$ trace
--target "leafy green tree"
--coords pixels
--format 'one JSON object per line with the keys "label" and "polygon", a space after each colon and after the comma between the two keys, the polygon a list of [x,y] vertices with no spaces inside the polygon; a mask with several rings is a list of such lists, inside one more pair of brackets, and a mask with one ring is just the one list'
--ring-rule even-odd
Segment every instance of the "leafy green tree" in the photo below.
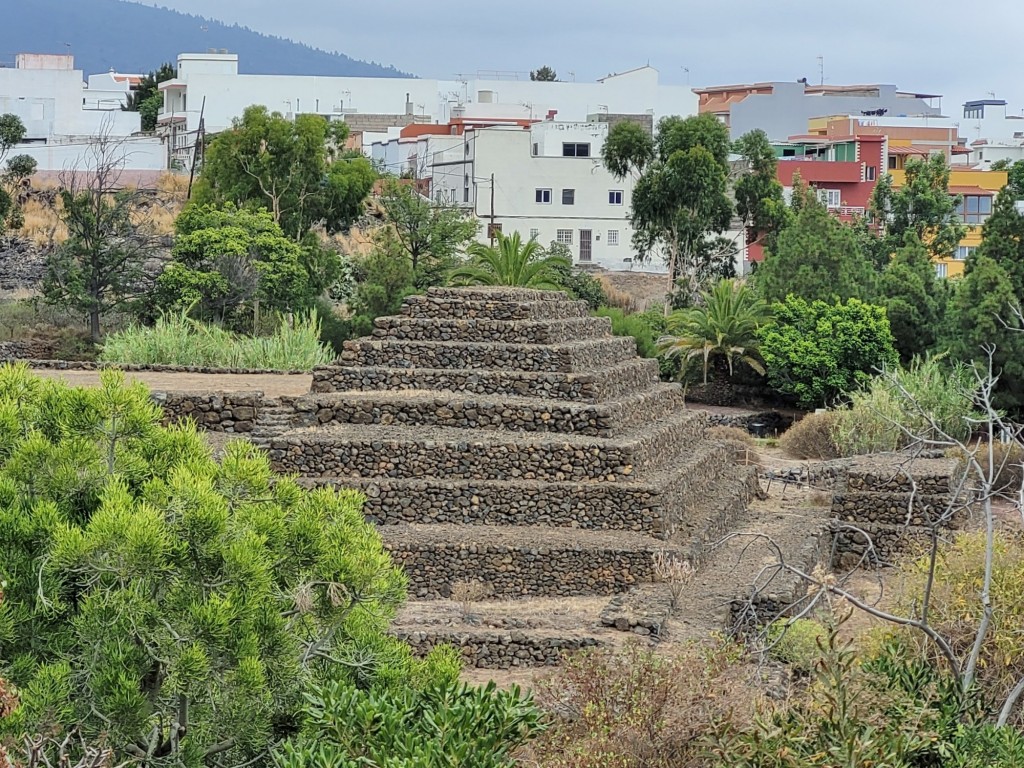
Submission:
{"label": "leafy green tree", "polygon": [[884,307],[872,305],[853,298],[844,303],[831,304],[818,300],[811,302],[793,295],[771,307],[776,322],[760,328],[760,353],[766,365],[770,385],[779,392],[792,398],[800,407],[808,409],[827,406],[846,393],[864,386],[878,370],[896,364],[898,357]]}
{"label": "leafy green tree", "polygon": [[494,285],[557,290],[563,287],[559,281],[561,272],[569,262],[562,256],[546,255],[540,245],[534,240],[523,243],[518,231],[508,235],[498,232],[496,246],[490,246],[475,242],[468,247],[468,263],[451,271],[449,280],[454,285]]}
{"label": "leafy green tree", "polygon": [[652,140],[630,123],[622,123],[611,130],[602,151],[603,160],[607,169],[618,178],[636,176],[630,220],[634,230],[634,245],[642,262],[656,252],[663,255],[669,268],[670,287],[680,282],[683,293],[696,297],[709,262],[716,264],[711,273],[726,277],[732,274],[732,258],[722,258],[722,250],[715,238],[728,228],[732,214],[732,204],[727,194],[730,144],[727,128],[710,114],[687,118],[667,117],[659,121],[656,139]]}
{"label": "leafy green tree", "polygon": [[983,225],[982,234],[982,242],[979,251],[999,264],[1008,274],[1019,302],[1024,300],[1024,215],[1017,211],[1015,195],[1007,186],[997,195],[992,213]]}
{"label": "leafy green tree", "polygon": [[910,159],[906,163],[904,185],[897,190],[893,185],[892,176],[887,174],[876,184],[871,203],[872,214],[884,224],[881,253],[888,257],[905,243],[907,234],[911,233],[927,247],[933,258],[951,258],[968,229],[957,213],[957,206],[962,198],[948,193],[950,170],[943,155],[935,155],[926,160]]}
{"label": "leafy green tree", "polygon": [[99,388],[87,390],[37,378],[24,367],[0,369],[0,579],[7,584],[0,612],[0,672],[21,691],[21,706],[0,722],[0,737],[23,738],[39,732],[110,745],[118,758],[146,765],[209,766],[267,763],[270,746],[299,731],[304,693],[332,680],[365,690],[388,687],[403,679],[453,680],[411,657],[408,647],[384,634],[405,591],[405,576],[391,562],[375,529],[363,519],[360,494],[330,490],[304,491],[291,479],[272,476],[266,456],[246,441],[231,442],[218,462],[193,425],[160,428],[161,413],[141,384],[126,385],[121,372],[103,372]]}
{"label": "leafy green tree", "polygon": [[880,301],[886,308],[896,348],[903,363],[908,364],[916,357],[923,356],[933,348],[938,340],[938,334],[944,323],[945,303],[943,292],[938,286],[934,266],[927,248],[917,240],[913,232],[906,235],[906,244],[897,250],[881,275],[879,282]]}
{"label": "leafy green tree", "polygon": [[92,342],[97,344],[102,338],[101,320],[110,312],[130,306],[149,290],[151,282],[144,265],[156,248],[157,240],[146,213],[149,203],[140,192],[121,183],[125,154],[122,142],[103,136],[94,138],[95,166],[87,173],[62,173],[60,217],[68,232],[68,239],[48,255],[42,293],[48,303],[74,308],[87,315]]}
{"label": "leafy green tree", "polygon": [[536,70],[530,71],[530,81],[553,82],[558,80],[556,71],[549,66],[545,65]]}
{"label": "leafy green tree", "polygon": [[350,338],[368,335],[373,330],[373,320],[378,317],[397,314],[405,297],[416,292],[411,262],[399,251],[393,239],[384,238],[376,243],[376,247],[367,256],[353,261],[353,271],[356,287],[354,295],[349,303],[352,315],[347,323],[348,329],[344,336]]}
{"label": "leafy green tree", "polygon": [[549,246],[544,252],[548,256],[562,257],[563,261],[557,268],[558,276],[556,283],[569,294],[571,298],[587,302],[588,306],[592,311],[604,306],[607,301],[607,296],[602,282],[584,269],[573,267],[571,250],[566,245],[552,241]]}
{"label": "leafy green tree", "polygon": [[432,203],[417,192],[413,186],[404,184],[395,179],[389,179],[385,183],[378,200],[385,213],[390,227],[386,232],[393,235],[410,260],[414,276],[424,272],[425,284],[416,287],[425,288],[438,281],[429,279],[452,267],[456,258],[475,237],[479,229],[479,222],[455,206]]}
{"label": "leafy green tree", "polygon": [[999,377],[995,394],[997,406],[1018,414],[1024,407],[1024,332],[1014,326],[1014,308],[1019,306],[1019,297],[1014,291],[1013,280],[1004,267],[992,257],[982,253],[970,257],[949,311],[949,347],[953,356],[963,361],[976,363],[986,370],[990,352],[993,370]]}
{"label": "leafy green tree", "polygon": [[733,186],[737,213],[753,236],[752,242],[760,242],[768,252],[774,249],[777,235],[788,224],[791,213],[784,200],[782,186],[777,177],[777,158],[766,134],[760,130],[754,130],[740,137],[735,143],[734,150],[743,157],[744,170]]}
{"label": "leafy green tree", "polygon": [[1024,200],[1024,160],[1019,160],[1015,162],[1011,162],[1008,160],[1001,160],[991,165],[991,170],[1002,170],[1008,172],[1008,182],[1006,187],[1013,196],[1015,200]]}
{"label": "leafy green tree", "polygon": [[758,331],[770,321],[769,307],[750,287],[736,280],[720,280],[711,291],[703,293],[700,305],[673,313],[668,319],[668,334],[659,340],[660,351],[671,357],[682,357],[687,363],[696,359],[701,360],[704,384],[708,383],[709,367],[714,360],[719,358],[725,361],[731,378],[736,362],[741,362],[763,375],[765,370],[758,356]]}
{"label": "leafy green tree", "polygon": [[867,300],[873,297],[875,276],[871,265],[862,255],[855,232],[831,215],[812,190],[796,184],[793,194],[795,218],[778,236],[775,250],[768,253],[754,275],[755,284],[767,301],[781,301],[791,294],[810,301],[820,300],[827,301],[855,298]]}
{"label": "leafy green tree", "polygon": [[286,237],[269,212],[261,210],[237,210],[230,206],[222,210],[207,206],[193,206],[183,212],[176,223],[177,235],[172,252],[173,260],[157,279],[149,307],[151,311],[176,312],[189,310],[200,319],[227,323],[235,328],[256,330],[256,323],[249,324],[249,318],[258,316],[260,312],[285,312],[309,309],[341,269],[337,255],[326,252],[315,242],[297,243]]}
{"label": "leafy green tree", "polygon": [[266,208],[287,236],[299,241],[314,225],[322,225],[329,233],[348,227],[362,212],[364,201],[377,177],[370,161],[361,153],[342,149],[349,130],[344,123],[328,121],[317,115],[301,114],[290,120],[261,106],[250,106],[232,128],[217,135],[206,150],[202,174],[196,186],[192,204],[200,206],[210,204],[220,207],[230,204],[241,207],[254,203]]}
{"label": "leafy green tree", "polygon": [[16,189],[35,172],[37,165],[35,160],[27,155],[17,155],[7,159],[10,150],[22,141],[26,134],[26,129],[20,118],[12,114],[0,114],[0,235],[8,228],[13,229],[21,228],[22,222],[21,207],[17,204]]}
{"label": "leafy green tree", "polygon": [[142,131],[152,131],[156,129],[159,113],[163,106],[163,95],[159,89],[159,84],[177,77],[177,70],[171,63],[164,63],[156,70],[149,73],[142,78],[137,88],[129,94],[126,110],[140,112],[141,122]]}
{"label": "leafy green tree", "polygon": [[544,728],[539,711],[529,694],[522,694],[517,687],[500,692],[492,681],[484,688],[473,689],[463,684],[451,683],[422,690],[405,690],[399,695],[362,691],[347,684],[332,682],[321,686],[309,699],[303,735],[282,745],[275,756],[278,768],[306,768],[313,765],[341,768],[386,768],[468,766],[475,768],[509,768],[517,764],[512,755],[517,748]]}

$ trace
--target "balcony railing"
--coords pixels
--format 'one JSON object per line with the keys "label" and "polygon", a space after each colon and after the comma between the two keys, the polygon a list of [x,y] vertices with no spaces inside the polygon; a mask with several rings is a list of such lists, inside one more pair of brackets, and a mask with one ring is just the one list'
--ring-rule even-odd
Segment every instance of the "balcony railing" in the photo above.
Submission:
{"label": "balcony railing", "polygon": [[840,206],[840,207],[833,209],[839,216],[861,216],[865,215],[866,211],[865,207],[861,206]]}

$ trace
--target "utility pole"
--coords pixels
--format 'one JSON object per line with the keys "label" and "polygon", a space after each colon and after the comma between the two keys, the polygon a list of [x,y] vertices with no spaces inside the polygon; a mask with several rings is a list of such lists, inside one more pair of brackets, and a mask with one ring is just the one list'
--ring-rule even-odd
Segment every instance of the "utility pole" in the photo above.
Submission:
{"label": "utility pole", "polygon": [[205,128],[204,119],[206,98],[204,95],[202,103],[197,133],[196,143],[193,149],[193,155],[190,172],[190,175],[186,199],[190,200],[193,186],[198,159],[200,154],[204,150]]}
{"label": "utility pole", "polygon": [[489,234],[490,246],[493,247],[495,239],[495,176],[493,172],[490,177],[490,217]]}

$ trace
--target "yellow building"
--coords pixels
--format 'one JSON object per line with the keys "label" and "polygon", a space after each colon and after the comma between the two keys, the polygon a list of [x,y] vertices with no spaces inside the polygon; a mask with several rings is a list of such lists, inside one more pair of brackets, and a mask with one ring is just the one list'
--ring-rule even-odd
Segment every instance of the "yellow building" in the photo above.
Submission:
{"label": "yellow building", "polygon": [[[967,233],[960,243],[952,258],[938,260],[936,266],[938,275],[942,277],[958,277],[963,275],[965,260],[981,242],[982,225],[992,212],[996,195],[1007,184],[1008,174],[1004,171],[977,170],[953,168],[950,173],[949,192],[962,198],[958,213],[968,228]],[[905,171],[901,169],[891,169],[887,172],[892,176],[894,188],[899,188],[905,184]]]}

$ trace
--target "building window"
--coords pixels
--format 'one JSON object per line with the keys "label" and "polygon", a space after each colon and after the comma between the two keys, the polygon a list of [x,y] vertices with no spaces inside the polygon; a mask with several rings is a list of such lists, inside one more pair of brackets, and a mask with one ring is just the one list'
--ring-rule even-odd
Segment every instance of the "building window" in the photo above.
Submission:
{"label": "building window", "polygon": [[828,209],[835,209],[841,207],[841,191],[832,189],[819,189],[817,192],[820,201],[825,204]]}
{"label": "building window", "polygon": [[590,157],[590,143],[563,143],[563,157]]}
{"label": "building window", "polygon": [[530,231],[530,240],[537,240],[539,237],[539,229],[531,228]]}
{"label": "building window", "polygon": [[992,200],[991,196],[974,195],[965,195],[957,207],[957,215],[966,223],[970,225],[980,225],[988,218],[992,211]]}
{"label": "building window", "polygon": [[562,189],[562,205],[574,205],[575,199],[575,189]]}
{"label": "building window", "polygon": [[469,203],[470,201],[470,191],[468,187],[465,187],[464,190],[463,202],[465,203]]}
{"label": "building window", "polygon": [[607,230],[607,245],[611,247],[618,246],[619,244],[619,230]]}
{"label": "building window", "polygon": [[535,142],[535,143],[532,144],[532,155],[534,156],[538,156],[539,154],[539,144]]}
{"label": "building window", "polygon": [[959,261],[965,261],[975,252],[975,246],[959,246],[956,252],[955,259]]}
{"label": "building window", "polygon": [[464,153],[466,157],[468,157],[470,152],[470,147],[468,141],[464,143]]}
{"label": "building window", "polygon": [[488,223],[487,230],[487,237],[490,239],[495,239],[498,235],[502,233],[502,223]]}
{"label": "building window", "polygon": [[609,202],[610,205],[623,205],[623,190],[610,190],[608,194]]}
{"label": "building window", "polygon": [[936,276],[940,278],[947,278],[947,265],[944,263],[937,263],[935,266],[936,272]]}
{"label": "building window", "polygon": [[558,229],[556,232],[556,243],[567,245],[572,245],[573,241],[573,229]]}
{"label": "building window", "polygon": [[535,202],[541,204],[550,204],[552,201],[552,189],[535,189]]}
{"label": "building window", "polygon": [[865,169],[865,181],[876,181],[877,170],[876,166],[868,165]]}
{"label": "building window", "polygon": [[891,170],[897,170],[897,157],[891,154],[888,158],[888,168]]}

